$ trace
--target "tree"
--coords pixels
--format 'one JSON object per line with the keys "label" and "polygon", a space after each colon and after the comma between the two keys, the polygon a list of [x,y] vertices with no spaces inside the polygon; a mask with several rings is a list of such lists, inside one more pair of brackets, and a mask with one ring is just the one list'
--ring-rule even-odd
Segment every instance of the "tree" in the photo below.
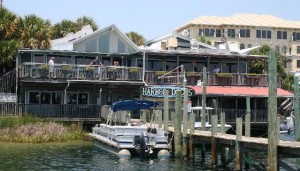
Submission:
{"label": "tree", "polygon": [[207,40],[205,36],[201,35],[198,37],[198,39],[199,41],[205,43],[209,45],[211,45],[211,41]]}
{"label": "tree", "polygon": [[20,25],[21,35],[20,39],[23,47],[33,49],[33,48],[42,49],[49,49],[50,47],[50,28],[51,24],[49,20],[44,20],[41,18],[35,15],[28,15],[23,18],[25,19],[21,19]]}
{"label": "tree", "polygon": [[16,56],[18,48],[20,47],[19,37],[19,29],[18,27],[20,20],[15,14],[5,8],[1,8],[3,9],[0,9],[0,63],[11,63],[14,57]]}
{"label": "tree", "polygon": [[[293,89],[293,76],[285,72],[284,67],[285,63],[284,56],[282,56],[277,50],[277,70],[280,80],[282,80],[281,85],[283,89],[290,91]],[[264,67],[264,61],[257,59],[258,60],[253,60],[249,62],[249,72],[251,73],[255,73],[259,74],[263,73]],[[262,45],[260,48],[253,50],[249,53],[252,55],[268,55],[271,49],[272,48],[268,45]]]}
{"label": "tree", "polygon": [[88,25],[90,25],[93,30],[94,31],[98,30],[98,27],[96,23],[92,18],[85,16],[81,17],[76,20],[77,29],[76,29],[77,31],[81,30],[83,26]]}
{"label": "tree", "polygon": [[55,24],[51,29],[51,39],[55,39],[60,38],[65,36],[69,33],[72,32],[76,32],[78,28],[77,27],[76,23],[70,20],[67,20],[65,19],[60,22]]}
{"label": "tree", "polygon": [[130,31],[132,32],[126,33],[126,36],[134,43],[138,46],[144,45],[145,39],[141,34],[139,34],[136,32]]}

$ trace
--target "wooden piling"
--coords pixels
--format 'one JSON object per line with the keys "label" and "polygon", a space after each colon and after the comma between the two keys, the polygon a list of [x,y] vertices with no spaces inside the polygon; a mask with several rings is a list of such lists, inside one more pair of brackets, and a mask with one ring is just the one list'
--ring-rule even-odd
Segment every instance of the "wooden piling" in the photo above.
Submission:
{"label": "wooden piling", "polygon": [[223,112],[221,112],[221,119],[220,117],[221,123],[221,128],[220,133],[223,133],[224,135],[225,131],[225,113]]}
{"label": "wooden piling", "polygon": [[189,134],[190,132],[189,145],[189,158],[194,160],[195,152],[194,154],[195,150],[194,152],[193,138],[193,134],[195,129],[195,115],[194,113],[190,113],[190,130]]}
{"label": "wooden piling", "polygon": [[[204,131],[206,130],[206,90],[207,80],[207,76],[206,67],[203,67],[203,75],[202,92],[202,102],[201,119],[201,130]],[[202,143],[201,148],[201,156],[202,160],[205,160],[205,143]]]}
{"label": "wooden piling", "polygon": [[174,126],[174,142],[175,150],[174,157],[178,159],[181,158],[182,154],[181,153],[182,149],[181,148],[181,130],[182,112],[182,100],[181,95],[182,97],[182,92],[180,91],[176,91],[175,108]]}
{"label": "wooden piling", "polygon": [[162,128],[162,111],[163,110],[159,109],[155,111],[157,112],[156,113],[158,121],[158,127],[161,128]]}
{"label": "wooden piling", "polygon": [[188,120],[187,122],[188,114],[187,108],[188,100],[188,92],[186,88],[184,88],[184,92],[183,109],[183,133],[182,137],[183,135],[182,151],[182,158],[186,158],[187,156],[187,150],[188,146],[187,141],[188,143],[187,138],[187,124]]}
{"label": "wooden piling", "polygon": [[[245,124],[245,135],[246,137],[250,137],[251,135],[251,117],[250,102],[250,97],[246,97],[246,109]],[[250,167],[248,161],[247,163],[245,159],[245,169],[249,169]],[[247,152],[245,152],[245,158],[249,159],[247,158],[249,158],[249,153]]]}
{"label": "wooden piling", "polygon": [[217,152],[217,140],[215,136],[217,135],[218,123],[218,117],[217,115],[213,115],[211,116],[212,122],[212,129],[211,133],[212,131],[211,147],[212,169],[215,170],[217,169],[217,163],[218,159]]}
{"label": "wooden piling", "polygon": [[300,120],[299,103],[299,81],[297,76],[294,76],[294,109],[295,125],[295,135],[296,141],[300,141]]}
{"label": "wooden piling", "polygon": [[164,122],[164,132],[167,133],[168,133],[169,125],[169,90],[164,90],[164,113],[163,112],[164,118],[163,116]]}
{"label": "wooden piling", "polygon": [[243,125],[242,120],[242,118],[236,118],[236,144],[235,148],[236,158],[236,170],[240,171],[241,169],[242,171],[242,156],[240,150],[240,141],[242,138],[242,129],[243,131],[242,123]]}
{"label": "wooden piling", "polygon": [[245,124],[245,135],[246,137],[250,137],[251,135],[251,117],[250,102],[250,97],[246,97],[246,109]]}
{"label": "wooden piling", "polygon": [[277,60],[276,51],[272,48],[269,53],[269,63],[268,67],[269,73],[269,83],[268,104],[268,165],[267,170],[271,171],[275,171],[278,169],[277,166],[277,135],[278,137],[277,130]]}

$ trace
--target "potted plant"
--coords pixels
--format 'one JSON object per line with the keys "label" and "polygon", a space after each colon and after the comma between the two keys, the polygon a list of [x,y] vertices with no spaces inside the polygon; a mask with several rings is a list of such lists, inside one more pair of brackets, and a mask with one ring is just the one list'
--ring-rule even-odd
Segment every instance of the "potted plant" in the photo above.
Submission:
{"label": "potted plant", "polygon": [[248,73],[246,76],[246,77],[251,78],[258,78],[262,75],[260,74],[252,73]]}
{"label": "potted plant", "polygon": [[216,73],[217,77],[225,77],[223,78],[227,77],[225,78],[232,77],[232,74],[230,73],[217,73],[217,75]]}
{"label": "potted plant", "polygon": [[64,77],[66,78],[70,77],[71,73],[71,71],[72,67],[69,65],[63,65],[62,68],[62,72]]}
{"label": "potted plant", "polygon": [[49,66],[46,64],[40,64],[39,69],[40,67],[40,77],[42,78],[46,78],[48,75]]}
{"label": "potted plant", "polygon": [[132,73],[136,73],[140,71],[140,68],[129,68],[129,72]]}
{"label": "potted plant", "polygon": [[168,72],[166,71],[156,71],[155,74],[155,76],[161,76],[166,74]]}

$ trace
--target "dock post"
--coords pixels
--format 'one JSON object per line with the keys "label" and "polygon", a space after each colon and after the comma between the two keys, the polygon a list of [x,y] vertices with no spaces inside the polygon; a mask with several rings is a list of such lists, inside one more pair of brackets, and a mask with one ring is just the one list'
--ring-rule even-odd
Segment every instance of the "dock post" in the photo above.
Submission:
{"label": "dock post", "polygon": [[163,116],[164,122],[164,132],[167,133],[168,133],[169,125],[169,90],[164,90],[164,113],[163,112],[164,118]]}
{"label": "dock post", "polygon": [[217,140],[215,136],[217,135],[218,123],[218,115],[213,115],[211,116],[212,122],[212,132],[211,132],[212,134],[211,147],[212,169],[214,170],[218,169],[217,168],[218,163],[217,165],[218,160],[217,153]]}
{"label": "dock post", "polygon": [[246,108],[245,124],[245,135],[246,137],[250,137],[251,135],[251,117],[250,102],[250,97],[246,97],[246,106],[247,110]]}
{"label": "dock post", "polygon": [[[221,122],[221,126],[220,131],[221,134],[225,134],[225,113],[223,112],[221,112],[221,117],[220,115],[221,119],[220,117]],[[221,161],[224,166],[226,162],[225,148],[223,145],[221,148]]]}
{"label": "dock post", "polygon": [[276,51],[272,48],[269,53],[269,64],[268,68],[269,72],[269,82],[268,103],[268,163],[267,170],[272,171],[277,171],[277,143],[278,145],[277,139],[278,141],[277,135],[278,137],[277,130],[277,60]]}
{"label": "dock post", "polygon": [[242,138],[242,132],[243,128],[242,123],[242,118],[236,118],[236,144],[235,148],[236,158],[236,170],[241,171],[242,169],[242,156],[240,150],[240,141]]}
{"label": "dock post", "polygon": [[221,112],[221,119],[220,117],[221,123],[221,128],[220,133],[224,134],[225,132],[225,113],[223,112]]}
{"label": "dock post", "polygon": [[162,128],[162,111],[163,110],[159,109],[157,110],[156,111],[157,116],[158,120],[158,127],[161,128]]}
{"label": "dock post", "polygon": [[176,91],[175,108],[174,126],[174,139],[175,153],[175,158],[179,159],[182,156],[181,151],[181,130],[182,112],[182,100],[181,95],[182,97],[182,92],[180,91]]}
{"label": "dock post", "polygon": [[[250,102],[250,97],[246,97],[246,109],[245,124],[245,135],[246,137],[250,137],[251,135],[251,117]],[[245,169],[249,169],[250,168],[249,163],[246,162],[246,159],[245,162]],[[249,153],[247,152],[245,152],[245,158],[249,159],[247,158],[249,158]]]}
{"label": "dock post", "polygon": [[[206,114],[207,116],[206,111],[206,92],[207,76],[206,67],[203,67],[203,75],[202,92],[202,102],[201,119],[201,130],[204,131],[206,130]],[[205,143],[202,143],[201,148],[201,155],[203,162],[205,159]]]}
{"label": "dock post", "polygon": [[295,125],[295,137],[296,141],[300,141],[300,120],[299,103],[299,88],[298,77],[296,76],[294,76],[294,109]]}
{"label": "dock post", "polygon": [[187,107],[188,101],[188,92],[186,88],[184,86],[184,92],[183,109],[183,128],[182,126],[183,131],[183,135],[182,152],[182,158],[186,158],[187,156],[187,150],[188,146],[187,141],[187,129],[188,111]]}
{"label": "dock post", "polygon": [[193,136],[195,128],[195,115],[194,113],[190,113],[190,136],[189,141],[190,139],[189,144],[189,158],[194,160],[195,156],[195,154],[193,142]]}

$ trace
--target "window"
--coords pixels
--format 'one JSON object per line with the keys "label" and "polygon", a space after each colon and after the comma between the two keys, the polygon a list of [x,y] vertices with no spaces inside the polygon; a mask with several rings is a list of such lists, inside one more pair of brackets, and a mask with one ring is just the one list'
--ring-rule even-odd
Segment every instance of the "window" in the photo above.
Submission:
{"label": "window", "polygon": [[297,54],[300,54],[300,46],[297,46]]}
{"label": "window", "polygon": [[231,38],[235,38],[235,29],[228,29],[227,32],[227,36]]}
{"label": "window", "polygon": [[46,92],[42,91],[44,92],[29,92],[29,104],[62,104],[62,93],[60,92]]}
{"label": "window", "polygon": [[300,60],[297,60],[297,68],[300,68]]}
{"label": "window", "polygon": [[214,37],[215,30],[213,29],[209,29],[205,28],[204,31],[204,36],[207,37]]}
{"label": "window", "polygon": [[300,40],[300,32],[293,32],[293,41],[297,41]]}
{"label": "window", "polygon": [[44,63],[44,55],[34,54],[33,57],[33,62],[36,63]]}
{"label": "window", "polygon": [[269,30],[256,30],[256,38],[262,38],[267,39],[265,38],[270,39],[271,39],[271,31]]}
{"label": "window", "polygon": [[163,64],[162,60],[148,60],[148,68],[147,69],[151,71],[162,71],[163,69]]}
{"label": "window", "polygon": [[277,39],[287,39],[287,32],[285,31],[277,31]]}
{"label": "window", "polygon": [[221,30],[220,29],[216,29],[216,37],[221,37],[222,35],[221,34]]}
{"label": "window", "polygon": [[240,50],[244,49],[245,47],[245,45],[244,44],[240,44]]}
{"label": "window", "polygon": [[250,38],[250,29],[241,29],[240,32],[240,37],[246,38]]}
{"label": "window", "polygon": [[67,98],[68,105],[69,104],[88,104],[88,93],[83,93],[73,92],[69,92]]}
{"label": "window", "polygon": [[249,43],[247,47],[250,48],[253,46],[250,44]]}

